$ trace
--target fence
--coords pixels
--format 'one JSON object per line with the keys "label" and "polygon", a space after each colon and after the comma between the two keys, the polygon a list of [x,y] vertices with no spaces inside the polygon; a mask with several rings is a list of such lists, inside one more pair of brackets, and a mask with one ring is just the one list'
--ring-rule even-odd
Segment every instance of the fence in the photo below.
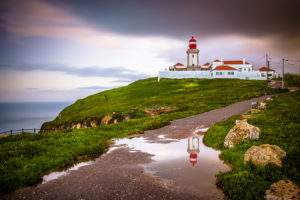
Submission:
{"label": "fence", "polygon": [[13,130],[5,131],[0,133],[0,135],[4,134],[15,135],[22,133],[37,133],[41,130],[39,129],[35,129],[37,128],[31,129],[25,129],[21,128],[23,129]]}

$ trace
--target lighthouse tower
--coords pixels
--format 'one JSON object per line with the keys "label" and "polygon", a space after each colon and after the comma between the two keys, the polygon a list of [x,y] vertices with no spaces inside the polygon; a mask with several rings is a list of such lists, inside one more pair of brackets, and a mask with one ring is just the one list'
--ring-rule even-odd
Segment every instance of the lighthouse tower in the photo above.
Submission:
{"label": "lighthouse tower", "polygon": [[190,155],[190,162],[192,165],[193,167],[197,162],[197,155],[200,151],[199,150],[199,137],[197,136],[193,136],[189,138],[188,139],[188,147],[187,151]]}
{"label": "lighthouse tower", "polygon": [[189,41],[189,49],[187,51],[187,70],[191,70],[193,71],[197,69],[198,68],[200,68],[199,63],[199,49],[198,51],[196,41],[193,36],[192,37]]}

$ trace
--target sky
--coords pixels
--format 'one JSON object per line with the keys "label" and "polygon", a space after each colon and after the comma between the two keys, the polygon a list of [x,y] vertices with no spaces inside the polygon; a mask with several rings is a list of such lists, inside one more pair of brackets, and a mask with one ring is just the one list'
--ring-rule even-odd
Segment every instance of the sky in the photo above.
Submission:
{"label": "sky", "polygon": [[246,58],[247,62],[254,64],[255,70],[265,65],[267,52],[271,59],[270,67],[280,73],[282,65],[282,58],[289,59],[285,64],[286,72],[298,73],[300,62],[300,0],[294,0],[188,0],[115,0],[111,1],[103,0],[10,0],[0,2],[0,102],[57,101],[73,101],[107,89],[124,86],[136,80],[156,76],[158,71],[180,62],[186,64],[186,51],[188,47],[188,41],[193,35],[197,40],[197,46],[200,51],[199,58],[200,65],[221,58],[225,60],[239,60]]}

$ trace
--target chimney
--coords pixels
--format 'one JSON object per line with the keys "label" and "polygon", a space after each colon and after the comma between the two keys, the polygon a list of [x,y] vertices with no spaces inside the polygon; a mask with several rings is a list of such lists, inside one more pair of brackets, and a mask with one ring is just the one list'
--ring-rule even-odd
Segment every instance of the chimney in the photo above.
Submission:
{"label": "chimney", "polygon": [[243,65],[245,65],[246,61],[245,63],[245,58],[243,58]]}

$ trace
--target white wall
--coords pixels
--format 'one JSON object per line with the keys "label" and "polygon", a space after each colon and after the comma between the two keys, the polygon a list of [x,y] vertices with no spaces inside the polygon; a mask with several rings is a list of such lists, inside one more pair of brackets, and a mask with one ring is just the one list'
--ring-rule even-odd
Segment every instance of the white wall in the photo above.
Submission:
{"label": "white wall", "polygon": [[204,79],[223,78],[234,78],[252,80],[266,80],[266,77],[261,77],[259,72],[255,71],[256,72],[239,72],[236,70],[231,70],[234,71],[234,75],[227,75],[227,73],[229,70],[228,71],[220,70],[221,71],[226,72],[226,74],[224,75],[216,75],[214,74],[218,71],[184,71],[159,71],[158,74],[158,81],[162,78],[182,79],[187,78],[200,78]]}

